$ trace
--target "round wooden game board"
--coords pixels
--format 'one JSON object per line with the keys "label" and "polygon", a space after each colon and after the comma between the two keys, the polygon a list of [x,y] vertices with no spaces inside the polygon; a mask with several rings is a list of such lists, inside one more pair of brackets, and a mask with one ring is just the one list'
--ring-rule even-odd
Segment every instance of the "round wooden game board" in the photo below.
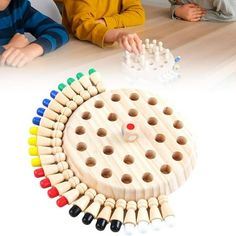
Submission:
{"label": "round wooden game board", "polygon": [[[116,200],[121,199],[128,201],[132,200],[147,199],[151,197],[157,197],[162,194],[167,195],[177,189],[188,177],[194,166],[195,160],[194,145],[190,134],[182,121],[177,115],[173,109],[167,105],[158,97],[146,92],[139,90],[121,89],[119,90],[107,91],[91,98],[74,111],[66,124],[63,137],[63,148],[66,155],[68,164],[78,178],[90,188],[95,189],[96,191]],[[135,124],[138,131],[138,138],[133,142],[127,142],[122,135],[122,126],[129,123]]]}

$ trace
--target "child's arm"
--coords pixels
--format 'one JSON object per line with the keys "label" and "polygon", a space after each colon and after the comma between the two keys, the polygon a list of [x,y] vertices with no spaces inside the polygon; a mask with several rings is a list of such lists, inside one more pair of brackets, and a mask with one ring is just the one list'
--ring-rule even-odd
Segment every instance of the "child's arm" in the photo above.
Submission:
{"label": "child's arm", "polygon": [[[71,25],[71,30],[73,35],[79,39],[89,41],[103,48],[106,44],[110,45],[117,41],[119,44],[119,39],[126,37],[126,39],[131,38],[128,44],[135,42],[134,39],[133,34],[124,33],[124,31],[120,29],[113,29],[106,26],[104,19],[96,20],[96,8],[97,2],[89,0],[79,1],[74,1],[72,5],[70,0],[64,0],[66,10],[64,14],[67,14],[67,17]],[[141,46],[141,40],[139,39],[140,45],[134,44],[132,47],[133,51],[138,50]],[[125,43],[124,47],[127,51],[130,46]],[[136,35],[135,38],[138,38]]]}
{"label": "child's arm", "polygon": [[122,28],[126,27],[139,25],[144,24],[145,20],[145,12],[140,1],[141,0],[124,0],[123,3],[121,13],[110,16],[103,17],[107,27],[110,28]]}
{"label": "child's arm", "polygon": [[33,43],[23,48],[20,48],[10,47],[3,52],[1,56],[0,61],[1,66],[6,65],[12,66],[15,67],[21,67],[25,65],[37,57],[41,56],[43,53],[43,49],[40,45]]}
{"label": "child's arm", "polygon": [[55,50],[63,45],[68,42],[69,38],[68,34],[63,26],[53,21],[53,20],[31,7],[29,1],[24,1],[24,12],[23,19],[24,23],[25,31],[30,33],[37,39],[32,43],[40,45],[43,49],[43,54],[54,51]]}
{"label": "child's arm", "polygon": [[213,3],[215,10],[208,10],[206,13],[206,14],[203,19],[205,20],[209,20],[226,21],[235,21],[236,19],[236,1],[217,0],[214,0]]}
{"label": "child's arm", "polygon": [[175,18],[178,18],[186,21],[195,22],[200,21],[203,16],[204,16],[206,11],[198,5],[194,4],[185,4],[183,5],[176,5],[172,14],[174,15],[171,15]]}

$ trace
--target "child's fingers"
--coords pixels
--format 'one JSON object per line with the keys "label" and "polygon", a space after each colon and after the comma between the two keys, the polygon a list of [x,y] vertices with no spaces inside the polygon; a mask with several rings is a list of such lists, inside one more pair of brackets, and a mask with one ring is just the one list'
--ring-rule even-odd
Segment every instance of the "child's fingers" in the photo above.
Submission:
{"label": "child's fingers", "polygon": [[192,22],[197,22],[201,20],[201,17],[195,17],[190,20]]}
{"label": "child's fingers", "polygon": [[195,8],[200,7],[196,4],[192,3],[191,4],[187,4],[185,5],[191,8]]}
{"label": "child's fingers", "polygon": [[10,48],[5,51],[3,53],[1,57],[1,62],[0,60],[1,66],[2,66],[6,64],[6,61],[8,57],[15,49],[16,48]]}
{"label": "child's fingers", "polygon": [[17,67],[17,66],[20,62],[20,61],[24,59],[24,55],[22,54],[20,54],[16,56],[14,60],[11,64],[11,66],[16,67]]}
{"label": "child's fingers", "polygon": [[138,35],[134,35],[134,40],[137,46],[137,48],[140,54],[142,51],[142,42],[140,38],[139,39]]}
{"label": "child's fingers", "polygon": [[22,53],[17,49],[15,49],[8,57],[6,60],[6,64],[9,65],[11,65],[15,59],[15,58],[20,54]]}
{"label": "child's fingers", "polygon": [[129,37],[128,40],[129,44],[131,47],[132,48],[132,52],[137,55],[139,52],[137,47],[136,42],[135,42],[133,37]]}
{"label": "child's fingers", "polygon": [[26,57],[23,57],[21,61],[19,61],[19,63],[15,66],[18,68],[20,68],[24,66],[28,63],[28,61]]}
{"label": "child's fingers", "polygon": [[132,52],[132,48],[129,43],[128,40],[127,36],[126,38],[125,36],[122,40],[122,43],[124,47],[127,51]]}

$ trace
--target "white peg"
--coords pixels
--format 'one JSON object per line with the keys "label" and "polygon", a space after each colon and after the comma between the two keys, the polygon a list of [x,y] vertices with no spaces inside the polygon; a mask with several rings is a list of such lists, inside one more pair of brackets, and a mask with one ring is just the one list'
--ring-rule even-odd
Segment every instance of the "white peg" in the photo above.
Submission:
{"label": "white peg", "polygon": [[159,48],[159,51],[162,52],[163,50],[163,42],[159,42],[158,44]]}

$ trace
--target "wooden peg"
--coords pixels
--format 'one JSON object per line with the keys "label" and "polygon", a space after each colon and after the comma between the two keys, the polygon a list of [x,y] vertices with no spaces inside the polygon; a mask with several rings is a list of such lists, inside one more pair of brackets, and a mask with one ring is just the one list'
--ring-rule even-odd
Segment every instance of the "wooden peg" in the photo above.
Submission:
{"label": "wooden peg", "polygon": [[109,222],[111,215],[113,207],[114,209],[115,204],[115,200],[111,198],[109,198],[105,201],[104,206],[104,207],[99,214],[97,218],[96,227],[99,231],[103,231],[104,230],[106,226]]}
{"label": "wooden peg", "polygon": [[82,220],[83,223],[87,225],[91,223],[94,218],[96,218],[102,205],[103,205],[106,199],[104,195],[103,194],[99,194],[95,196],[94,201],[85,211],[85,214]]}
{"label": "wooden peg", "polygon": [[[57,153],[54,155],[42,155],[38,157],[36,157],[33,159],[32,160],[32,166],[37,166],[53,164],[58,162],[65,161],[66,159],[66,155],[63,153]],[[33,163],[41,163],[37,165]]]}
{"label": "wooden peg", "polygon": [[51,154],[55,155],[57,153],[61,153],[63,151],[61,147],[50,147],[38,146],[33,148],[37,149],[38,155],[51,155]]}
{"label": "wooden peg", "polygon": [[170,206],[168,201],[168,197],[165,195],[160,195],[158,198],[160,206],[162,217],[164,219],[168,226],[172,227],[173,226],[174,214]]}
{"label": "wooden peg", "polygon": [[56,121],[57,121],[64,124],[67,123],[68,119],[68,117],[62,114],[61,114],[57,116]]}
{"label": "wooden peg", "polygon": [[42,167],[44,171],[45,176],[46,176],[58,173],[58,172],[62,172],[64,170],[68,169],[68,167],[69,167],[67,162],[63,161],[61,162],[60,162],[57,164],[47,165],[43,165]]}
{"label": "wooden peg", "polygon": [[70,86],[66,86],[66,85],[62,83],[62,85],[61,83],[58,87],[61,92],[67,97],[71,100],[73,99],[73,97],[77,95],[74,91]]}
{"label": "wooden peg", "polygon": [[[74,176],[74,178],[72,175],[72,177],[67,180],[69,181],[65,181],[57,184],[53,187],[57,189],[58,195],[62,195],[67,192],[71,189],[76,187],[80,182],[81,181],[77,178],[79,177]],[[57,197],[55,196],[50,196],[51,198],[53,197]]]}
{"label": "wooden peg", "polygon": [[67,107],[63,107],[60,111],[61,114],[66,116],[69,117],[71,116],[72,112],[72,110],[71,109]]}
{"label": "wooden peg", "polygon": [[37,110],[37,114],[40,116],[45,117],[53,121],[57,121],[58,119],[58,113],[57,113],[54,111],[48,108],[46,109],[42,108],[38,108]]}
{"label": "wooden peg", "polygon": [[71,100],[66,103],[66,107],[67,107],[73,111],[76,110],[77,106],[76,102]]}
{"label": "wooden peg", "polygon": [[64,124],[60,122],[55,122],[51,120],[47,119],[49,118],[44,117],[38,118],[40,117],[36,117],[34,118],[33,119],[33,124],[44,127],[50,129],[54,129],[63,130],[64,128]]}
{"label": "wooden peg", "polygon": [[37,135],[50,138],[61,138],[63,134],[61,130],[54,130],[47,128],[46,128],[42,126],[34,126],[30,128],[30,134],[33,135]]}
{"label": "wooden peg", "polygon": [[64,181],[64,180],[68,180],[69,178],[73,177],[73,173],[70,169],[66,169],[68,170],[65,170],[61,173],[49,175],[44,179],[40,181],[40,184],[42,188],[47,188],[51,186],[54,186]]}
{"label": "wooden peg", "polygon": [[89,92],[86,90],[84,90],[80,92],[80,96],[82,97],[84,101],[88,100],[91,96]]}
{"label": "wooden peg", "polygon": [[87,90],[91,85],[92,87],[92,84],[89,78],[90,77],[81,73],[78,73],[77,76],[78,80],[81,84],[83,87],[83,88]]}
{"label": "wooden peg", "polygon": [[124,211],[126,207],[126,201],[122,199],[118,199],[116,203],[116,207],[112,215],[111,220],[111,227],[110,227],[113,232],[118,232],[120,229],[123,223],[124,219]]}
{"label": "wooden peg", "polygon": [[62,207],[66,205],[66,204],[70,204],[76,200],[80,195],[85,194],[83,193],[87,190],[87,186],[83,183],[81,183],[77,185],[76,188],[64,193],[61,198],[60,197],[57,201],[57,205],[60,207]]}
{"label": "wooden peg", "polygon": [[125,231],[128,235],[132,234],[133,231],[136,224],[136,215],[137,205],[135,201],[129,201],[126,208],[127,210],[124,221],[125,227]]}
{"label": "wooden peg", "polygon": [[72,207],[69,211],[69,213],[72,217],[76,217],[77,216],[83,211],[86,209],[90,201],[93,200],[96,195],[96,191],[95,190],[90,188],[90,189],[87,190],[84,195],[74,202]]}
{"label": "wooden peg", "polygon": [[102,82],[98,82],[96,86],[98,92],[101,93],[105,91],[105,88]]}
{"label": "wooden peg", "polygon": [[99,82],[102,82],[102,78],[100,73],[95,70],[96,69],[91,68],[89,71],[90,78],[89,76],[91,83],[92,81],[92,84],[96,86]]}
{"label": "wooden peg", "polygon": [[63,106],[55,100],[44,99],[43,101],[43,105],[49,109],[50,109],[55,112],[59,114],[60,114],[62,109],[63,109]]}
{"label": "wooden peg", "polygon": [[98,94],[98,89],[97,91],[96,87],[91,85],[91,87],[90,85],[87,89],[91,96],[94,96]]}
{"label": "wooden peg", "polygon": [[81,105],[84,101],[85,100],[81,97],[83,96],[77,95],[73,97],[73,101],[75,101],[77,105]]}
{"label": "wooden peg", "polygon": [[140,201],[139,199],[137,206],[138,204],[138,210],[139,208],[138,212],[137,217],[138,228],[141,233],[145,233],[147,231],[147,227],[149,223],[149,218],[147,208],[148,208],[148,204],[146,200],[145,199],[141,199]]}
{"label": "wooden peg", "polygon": [[80,82],[79,81],[72,78],[69,78],[67,81],[71,88],[78,94],[80,94],[84,89]]}
{"label": "wooden peg", "polygon": [[158,207],[158,202],[157,198],[153,198],[155,197],[148,199],[148,203],[150,210],[150,220],[152,224],[153,229],[156,230],[160,230],[160,229],[162,225],[162,217],[160,211]]}
{"label": "wooden peg", "polygon": [[29,146],[30,145],[36,146],[53,147],[58,147],[62,145],[62,140],[58,138],[49,138],[41,136],[33,136],[28,139]]}
{"label": "wooden peg", "polygon": [[65,106],[69,108],[74,111],[77,107],[76,103],[72,101],[69,100],[62,92],[58,92],[54,90],[52,92],[51,90],[50,96],[63,106]]}

